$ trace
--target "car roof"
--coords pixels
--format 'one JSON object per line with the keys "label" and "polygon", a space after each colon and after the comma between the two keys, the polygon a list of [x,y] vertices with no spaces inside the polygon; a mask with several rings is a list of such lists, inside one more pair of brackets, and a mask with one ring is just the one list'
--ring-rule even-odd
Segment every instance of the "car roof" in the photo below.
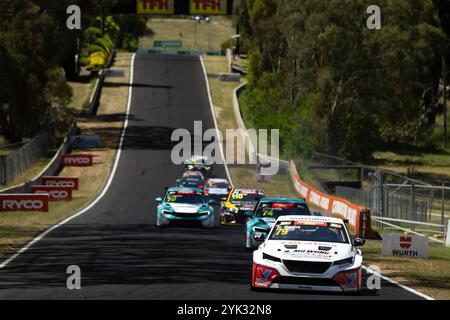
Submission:
{"label": "car roof", "polygon": [[344,224],[344,222],[342,219],[330,217],[320,216],[282,216],[278,218],[278,222],[282,222],[301,221],[324,222],[340,224]]}
{"label": "car roof", "polygon": [[173,188],[168,188],[167,190],[168,192],[185,191],[192,191],[204,193],[203,192],[201,189],[197,188],[193,188],[177,187],[171,187]]}
{"label": "car roof", "polygon": [[203,174],[199,171],[188,171],[183,174],[183,177],[195,177],[193,176],[197,177],[197,176],[199,177],[203,177]]}
{"label": "car roof", "polygon": [[286,203],[297,203],[306,204],[306,202],[304,199],[292,198],[265,198],[260,201],[263,203],[277,202]]}
{"label": "car roof", "polygon": [[229,180],[228,179],[224,179],[212,178],[213,179],[208,179],[207,182],[212,183],[222,183],[224,182],[229,183]]}

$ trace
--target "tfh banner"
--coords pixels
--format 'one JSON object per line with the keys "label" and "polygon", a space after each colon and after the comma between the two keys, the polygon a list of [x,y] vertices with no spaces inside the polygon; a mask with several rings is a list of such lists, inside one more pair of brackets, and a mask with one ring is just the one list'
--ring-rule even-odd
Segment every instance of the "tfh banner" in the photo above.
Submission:
{"label": "tfh banner", "polygon": [[137,0],[137,13],[139,14],[158,15],[165,15],[174,14],[174,1],[176,0]]}

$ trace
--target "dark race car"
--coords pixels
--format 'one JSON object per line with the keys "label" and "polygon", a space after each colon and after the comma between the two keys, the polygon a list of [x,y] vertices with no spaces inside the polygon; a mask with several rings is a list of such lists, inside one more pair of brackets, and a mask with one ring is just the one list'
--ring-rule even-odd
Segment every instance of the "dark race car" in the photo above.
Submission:
{"label": "dark race car", "polygon": [[182,178],[177,180],[176,185],[177,187],[182,188],[194,188],[203,189],[205,184],[205,179],[202,173],[193,171],[194,172],[185,172],[182,177]]}
{"label": "dark race car", "polygon": [[245,224],[246,220],[246,212],[254,211],[257,205],[260,200],[266,197],[262,190],[244,189],[234,189],[229,195],[226,201],[222,203],[221,210],[221,216],[220,220],[222,225],[228,225]]}

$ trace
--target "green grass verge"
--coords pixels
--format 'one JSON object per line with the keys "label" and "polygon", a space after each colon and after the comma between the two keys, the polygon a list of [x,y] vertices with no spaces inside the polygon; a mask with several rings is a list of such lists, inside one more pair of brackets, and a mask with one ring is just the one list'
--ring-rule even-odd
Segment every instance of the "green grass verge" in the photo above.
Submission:
{"label": "green grass verge", "polygon": [[[211,23],[198,23],[188,19],[187,17],[181,18],[151,18],[148,22],[148,27],[153,31],[154,35],[140,38],[139,45],[140,49],[153,50],[159,50],[162,48],[154,48],[154,40],[170,41],[177,40],[182,41],[182,48],[176,48],[176,50],[195,51],[217,51],[221,50],[221,44],[228,39],[235,33],[232,26],[232,20],[228,17],[212,17]],[[167,50],[175,50],[174,48]]]}

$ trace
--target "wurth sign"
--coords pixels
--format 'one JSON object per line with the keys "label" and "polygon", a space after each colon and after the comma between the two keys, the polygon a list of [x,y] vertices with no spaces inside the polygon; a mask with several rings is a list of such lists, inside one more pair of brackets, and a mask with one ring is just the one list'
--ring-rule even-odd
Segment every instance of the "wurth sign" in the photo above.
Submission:
{"label": "wurth sign", "polygon": [[79,188],[79,178],[73,177],[44,177],[40,180],[42,180],[42,184],[45,186],[62,187],[69,187],[73,190],[78,190]]}
{"label": "wurth sign", "polygon": [[64,155],[62,158],[62,165],[66,167],[86,167],[93,166],[93,155],[81,154],[70,154],[68,155]]}
{"label": "wurth sign", "polygon": [[73,189],[70,187],[48,186],[32,186],[32,192],[36,194],[48,194],[50,202],[51,201],[71,201],[72,199],[72,193]]}
{"label": "wurth sign", "polygon": [[223,15],[227,14],[227,0],[190,0],[190,14],[209,15]]}
{"label": "wurth sign", "polygon": [[137,14],[159,15],[174,14],[174,0],[137,0]]}
{"label": "wurth sign", "polygon": [[0,194],[0,212],[17,211],[31,211],[48,212],[49,206],[49,194]]}
{"label": "wurth sign", "polygon": [[383,237],[383,256],[403,257],[418,258],[427,259],[428,257],[429,240],[426,236],[411,235],[389,234],[385,234]]}

